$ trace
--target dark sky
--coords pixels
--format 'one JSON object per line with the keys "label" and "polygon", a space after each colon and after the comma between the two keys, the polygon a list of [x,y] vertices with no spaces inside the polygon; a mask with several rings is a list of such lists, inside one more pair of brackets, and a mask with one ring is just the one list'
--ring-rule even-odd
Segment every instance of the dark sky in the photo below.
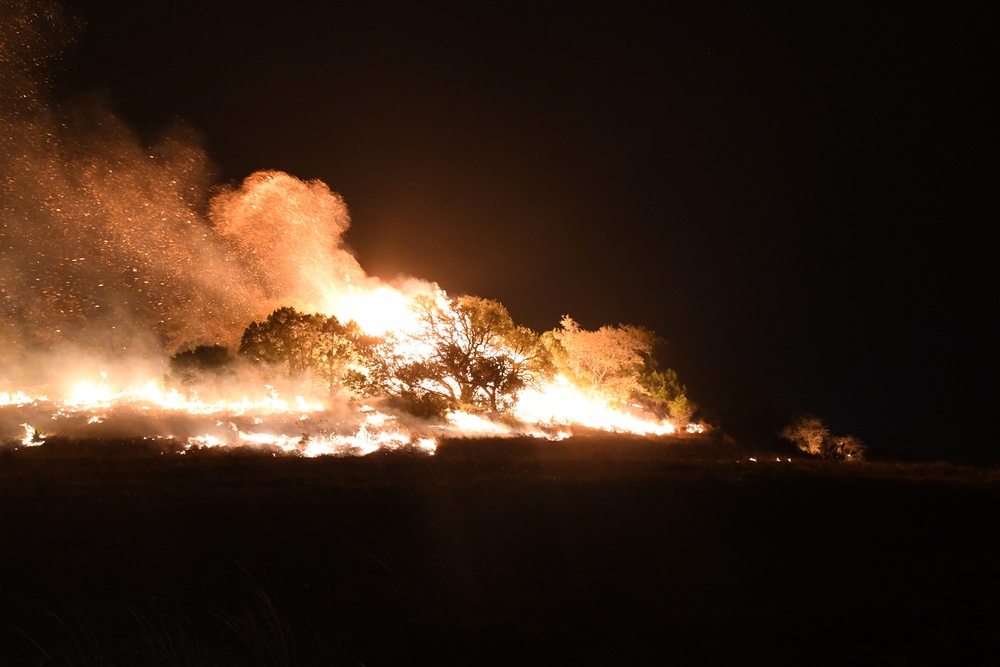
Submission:
{"label": "dark sky", "polygon": [[996,59],[988,45],[988,18],[941,5],[811,3],[665,3],[596,7],[503,3],[191,2],[131,3],[76,0],[67,4],[85,23],[62,78],[62,95],[103,90],[121,116],[150,140],[177,117],[198,130],[223,182],[240,180],[257,169],[279,169],[304,179],[320,179],[345,196],[354,220],[347,239],[368,272],[387,279],[401,273],[436,281],[448,291],[500,299],[519,322],[544,331],[568,313],[588,328],[619,322],[648,326],[670,341],[665,355],[710,417],[737,430],[797,411],[814,412],[840,432],[857,434],[884,452],[963,458],[997,457],[979,440],[993,411],[986,352],[995,302],[986,231],[998,212],[986,195],[997,184],[995,117],[983,105],[995,83]]}

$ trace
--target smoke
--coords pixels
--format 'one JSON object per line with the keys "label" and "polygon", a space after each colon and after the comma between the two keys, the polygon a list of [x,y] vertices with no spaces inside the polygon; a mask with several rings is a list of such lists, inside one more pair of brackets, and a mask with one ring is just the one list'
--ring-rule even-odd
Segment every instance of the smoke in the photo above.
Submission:
{"label": "smoke", "polygon": [[18,1],[0,7],[0,340],[8,355],[36,349],[68,348],[106,355],[155,356],[199,343],[235,344],[246,325],[284,303],[319,311],[336,295],[369,280],[340,241],[350,222],[345,203],[320,182],[302,182],[278,171],[253,174],[238,188],[213,189],[210,163],[194,132],[179,125],[169,128],[149,147],[97,97],[62,105],[50,98],[48,78],[72,33],[57,3]]}
{"label": "smoke", "polygon": [[209,216],[220,239],[233,249],[248,277],[268,302],[295,304],[310,310],[321,309],[346,288],[366,282],[366,277],[357,261],[342,245],[341,238],[351,222],[344,199],[319,181],[303,182],[282,172],[267,171],[256,173],[245,179],[239,190],[223,189],[214,196],[209,207]]}

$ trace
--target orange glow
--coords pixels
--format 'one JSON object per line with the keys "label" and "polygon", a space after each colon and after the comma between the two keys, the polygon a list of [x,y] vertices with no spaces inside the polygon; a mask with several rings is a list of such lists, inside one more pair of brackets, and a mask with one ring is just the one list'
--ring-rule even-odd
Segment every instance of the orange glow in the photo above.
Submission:
{"label": "orange glow", "polygon": [[[429,342],[426,332],[455,325],[458,339],[475,326],[463,319],[462,298],[453,299],[433,283],[408,278],[393,285],[365,274],[342,241],[351,220],[344,200],[318,180],[305,182],[278,171],[254,173],[238,187],[218,189],[210,198],[207,218],[189,209],[190,195],[173,202],[168,193],[153,207],[142,194],[160,190],[137,185],[158,179],[145,160],[135,174],[104,178],[104,171],[89,171],[86,191],[102,195],[93,202],[80,193],[82,210],[114,209],[122,214],[94,221],[79,235],[80,215],[55,215],[48,226],[33,224],[37,206],[25,213],[25,262],[7,273],[15,279],[5,294],[21,310],[37,314],[18,323],[35,341],[67,343],[68,349],[50,357],[50,346],[9,364],[31,383],[19,383],[0,373],[0,442],[39,445],[44,437],[169,439],[192,448],[249,446],[271,448],[304,456],[353,455],[404,448],[433,453],[440,438],[527,435],[555,440],[571,436],[574,427],[655,436],[675,434],[675,425],[586,384],[578,377],[551,376],[537,336],[516,326],[501,306],[507,329],[475,340],[478,379],[470,380],[472,366],[439,363],[442,357],[469,358],[472,352]],[[431,382],[445,405],[456,406],[439,419],[423,419],[384,407],[392,402],[361,395],[367,376],[355,327],[348,328],[357,346],[337,375],[328,368],[325,387],[306,372],[281,374],[262,360],[257,367],[242,359],[233,373],[192,378],[165,375],[168,354],[201,343],[237,350],[244,327],[283,306],[355,322],[363,333],[383,340],[375,350],[405,368],[437,365],[434,377],[417,373],[414,380],[390,373],[380,396],[424,391]],[[62,264],[36,252],[51,240],[32,237],[35,227],[63,231],[79,243]],[[308,362],[339,357],[316,346],[301,355]],[[115,308],[122,308],[122,322],[102,319]],[[93,330],[107,334],[111,341],[87,341]],[[689,433],[701,433],[701,424],[676,424]],[[160,210],[159,217],[146,218],[146,210]],[[610,365],[624,366],[616,356]]]}
{"label": "orange glow", "polygon": [[[166,387],[162,380],[150,379],[131,384],[118,384],[105,372],[69,383],[63,397],[34,396],[21,390],[0,392],[0,409],[30,411],[31,421],[20,423],[24,435],[0,434],[0,438],[18,439],[24,447],[42,444],[36,425],[43,418],[45,434],[96,437],[128,427],[156,429],[161,437],[181,441],[187,449],[244,446],[268,447],[307,457],[326,455],[364,455],[380,449],[389,450],[407,447],[433,454],[440,437],[505,437],[523,434],[557,441],[570,436],[574,427],[641,435],[662,436],[676,433],[675,425],[644,412],[641,406],[611,402],[597,391],[582,389],[561,375],[534,383],[520,392],[507,419],[499,422],[485,414],[452,409],[441,424],[388,414],[366,400],[344,405],[313,395],[315,388],[301,387],[290,393],[265,384],[259,386],[237,385],[200,394],[198,389]],[[408,336],[421,326],[410,306],[411,298],[385,284],[373,290],[357,289],[338,301],[337,310],[344,317],[363,321],[366,333],[396,333],[395,353],[417,361],[434,352],[416,336]],[[434,291],[435,302],[445,309],[453,307],[443,291]],[[703,424],[683,424],[686,433],[703,433]],[[162,433],[162,423],[170,424],[168,433]]]}
{"label": "orange glow", "polygon": [[110,386],[106,374],[102,374],[103,380],[99,385],[84,380],[74,385],[62,403],[65,411],[84,412],[102,408],[127,405],[200,415],[226,414],[235,415],[255,414],[308,413],[322,411],[324,406],[318,401],[308,401],[302,396],[296,396],[290,401],[282,397],[271,387],[265,387],[267,392],[264,397],[253,399],[244,396],[235,400],[202,401],[194,390],[182,393],[176,389],[165,389],[157,380],[151,380],[141,385],[115,389]]}
{"label": "orange glow", "polygon": [[588,395],[560,375],[537,390],[526,390],[520,397],[514,411],[515,415],[523,421],[540,425],[559,426],[576,425],[619,433],[628,433],[642,435],[668,435],[674,433],[675,427],[667,421],[640,417],[628,406],[612,407],[600,398]]}
{"label": "orange glow", "polygon": [[352,287],[348,293],[339,295],[330,299],[335,305],[326,309],[333,314],[342,322],[353,320],[368,334],[382,335],[388,332],[412,329],[416,324],[415,314],[410,308],[411,299],[399,291],[387,286],[381,286],[369,291],[363,291],[359,288]]}

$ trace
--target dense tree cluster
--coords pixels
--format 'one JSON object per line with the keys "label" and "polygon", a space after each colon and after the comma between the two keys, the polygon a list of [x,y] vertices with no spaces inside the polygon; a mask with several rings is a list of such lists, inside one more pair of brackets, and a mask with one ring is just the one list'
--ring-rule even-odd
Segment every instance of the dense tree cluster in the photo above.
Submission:
{"label": "dense tree cluster", "polygon": [[[687,423],[695,410],[673,370],[660,368],[654,355],[661,339],[645,328],[623,325],[588,331],[566,316],[560,327],[541,336],[515,323],[506,308],[497,301],[469,296],[450,298],[441,294],[416,297],[411,306],[416,316],[415,326],[379,337],[365,335],[354,321],[343,323],[333,316],[302,313],[288,306],[277,309],[264,321],[251,323],[242,334],[238,358],[292,378],[304,379],[333,396],[338,393],[392,398],[417,415],[442,415],[454,409],[503,415],[511,412],[521,392],[560,375],[572,384],[614,405],[641,406],[681,423]],[[204,346],[177,354],[170,362],[173,374],[187,380],[200,373],[221,369],[237,362],[224,347]]]}

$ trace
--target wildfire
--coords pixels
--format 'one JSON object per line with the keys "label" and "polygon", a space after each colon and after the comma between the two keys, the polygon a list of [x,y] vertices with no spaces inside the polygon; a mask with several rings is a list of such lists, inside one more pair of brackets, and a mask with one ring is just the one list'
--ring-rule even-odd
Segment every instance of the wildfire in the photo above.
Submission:
{"label": "wildfire", "polygon": [[28,424],[21,424],[24,430],[24,434],[20,441],[22,445],[28,447],[41,445],[45,437],[38,433],[34,427]]}
{"label": "wildfire", "polygon": [[[5,406],[20,406],[32,403],[39,399],[34,398],[21,391],[15,391],[13,392],[0,392],[0,407]],[[41,400],[47,400],[47,399],[41,396]]]}
{"label": "wildfire", "polygon": [[526,422],[548,425],[570,426],[577,425],[611,432],[661,436],[675,433],[675,427],[668,421],[637,417],[626,409],[632,406],[625,406],[626,410],[617,409],[573,386],[562,376],[557,376],[553,381],[536,390],[529,390],[522,395],[515,408],[516,417]]}
{"label": "wildfire", "polygon": [[[45,424],[45,434],[97,438],[112,435],[153,436],[183,443],[184,450],[219,447],[263,447],[308,457],[327,455],[365,455],[375,451],[407,448],[432,454],[440,437],[505,437],[522,434],[556,441],[570,436],[574,427],[660,437],[677,432],[674,423],[654,417],[643,405],[612,399],[598,386],[585,387],[562,372],[534,375],[525,371],[526,384],[515,393],[503,419],[485,410],[448,409],[440,422],[391,413],[376,407],[378,401],[319,396],[315,386],[296,385],[294,393],[265,383],[248,387],[244,381],[222,387],[172,386],[160,378],[120,385],[106,372],[70,383],[61,396],[50,398],[51,393],[33,395],[20,389],[0,392],[0,409],[32,416],[15,420],[24,433],[0,433],[0,440],[15,440],[28,447],[43,443],[37,424]],[[380,353],[417,368],[431,366],[440,350],[426,330],[449,326],[458,327],[446,336],[449,346],[459,345],[463,336],[472,336],[478,346],[466,352],[479,355],[486,368],[505,368],[529,363],[532,352],[526,347],[509,348],[503,336],[469,333],[478,320],[464,320],[460,305],[435,286],[424,289],[423,316],[412,297],[384,284],[368,291],[355,287],[337,301],[334,311],[359,323],[361,332],[393,343]],[[438,377],[431,373],[409,386],[408,391],[428,391],[428,396],[465,395],[484,402],[493,385],[467,385],[455,374]],[[687,433],[702,433],[703,424],[681,424]]]}
{"label": "wildfire", "polygon": [[365,332],[375,335],[382,335],[388,332],[412,330],[416,325],[416,319],[410,307],[411,299],[401,292],[388,286],[381,286],[369,291],[362,291],[352,286],[349,292],[329,299],[334,305],[323,310],[334,313],[341,321],[356,321]]}
{"label": "wildfire", "polygon": [[290,401],[282,397],[271,386],[265,386],[266,394],[262,397],[252,399],[246,396],[234,400],[220,399],[209,401],[202,400],[194,389],[183,393],[174,388],[167,389],[158,380],[151,380],[141,385],[115,389],[110,386],[106,373],[102,373],[102,381],[97,385],[85,380],[75,384],[63,402],[64,409],[73,412],[83,412],[118,406],[133,405],[145,410],[152,409],[201,415],[225,414],[241,416],[249,413],[268,415],[286,413],[301,413],[305,415],[325,409],[320,402],[309,400],[298,394]]}
{"label": "wildfire", "polygon": [[[74,382],[61,398],[32,395],[21,390],[0,392],[0,409],[32,414],[33,423],[18,421],[22,435],[3,434],[4,438],[18,441],[24,446],[39,445],[43,439],[35,424],[45,424],[45,433],[90,438],[116,432],[116,425],[142,429],[184,444],[184,450],[218,447],[266,447],[307,457],[326,455],[365,455],[381,449],[410,448],[432,454],[441,437],[501,437],[524,434],[556,440],[569,437],[574,426],[644,435],[666,435],[676,432],[672,423],[643,414],[640,406],[613,406],[599,396],[587,393],[560,375],[520,392],[506,420],[497,420],[486,414],[451,409],[442,423],[423,423],[415,419],[405,420],[359,401],[349,412],[307,394],[284,395],[269,385],[237,397],[202,397],[195,388],[168,387],[158,379],[119,387],[103,372],[98,379],[85,379]],[[372,299],[376,313],[379,304],[393,301],[384,289]],[[360,306],[365,300],[356,293],[351,302]],[[687,432],[695,432],[701,425],[687,425]],[[169,432],[158,431],[167,423]]]}
{"label": "wildfire", "polygon": [[346,435],[292,435],[261,432],[244,432],[231,423],[226,425],[227,435],[204,434],[189,437],[186,442],[185,452],[195,448],[246,446],[266,446],[307,457],[326,455],[340,456],[351,455],[365,455],[380,450],[394,450],[409,446],[432,455],[436,447],[436,439],[427,437],[416,437],[394,425],[395,418],[375,411],[368,411],[363,422],[355,433]]}
{"label": "wildfire", "polygon": [[[514,395],[515,399],[501,420],[487,411],[448,409],[442,421],[423,420],[385,412],[366,399],[348,401],[318,396],[315,387],[298,386],[299,392],[280,391],[270,384],[249,387],[244,384],[204,390],[198,386],[170,386],[162,378],[127,384],[116,383],[106,371],[97,378],[80,378],[57,398],[49,398],[50,393],[33,395],[20,389],[0,392],[0,410],[31,415],[30,421],[17,420],[23,434],[0,433],[0,439],[15,440],[26,446],[40,445],[43,439],[36,425],[45,423],[45,434],[88,438],[124,432],[137,436],[142,428],[184,445],[183,453],[192,449],[222,447],[264,447],[308,457],[327,455],[365,455],[375,451],[407,448],[432,454],[440,437],[505,437],[523,434],[557,441],[570,436],[574,427],[659,437],[677,432],[671,421],[656,418],[640,404],[611,400],[596,387],[585,388],[562,373],[535,377]],[[429,324],[420,320],[412,298],[384,284],[370,290],[355,288],[338,299],[335,311],[358,322],[363,334],[382,336],[395,343],[390,352],[409,364],[428,364],[437,348],[422,332]],[[531,352],[508,349],[499,336],[480,340],[483,363],[525,364]],[[434,328],[461,318],[456,303],[434,286],[423,305],[440,311],[441,320],[429,320]],[[447,376],[434,383],[426,377],[414,386],[459,394],[464,387],[458,378]],[[705,428],[700,423],[681,424],[687,433],[700,433]]]}
{"label": "wildfire", "polygon": [[[675,374],[654,364],[652,332],[622,325],[587,332],[566,317],[561,327],[541,336],[515,324],[501,303],[474,297],[451,298],[434,284],[411,278],[393,285],[366,274],[343,240],[351,221],[345,200],[319,180],[304,181],[279,171],[257,171],[238,185],[214,186],[205,179],[211,162],[200,146],[171,131],[153,146],[142,145],[114,112],[96,106],[83,115],[51,108],[38,58],[13,58],[4,72],[10,81],[33,82],[0,101],[0,132],[11,144],[0,156],[3,169],[0,259],[0,443],[38,444],[45,437],[166,437],[190,447],[249,446],[270,447],[307,456],[355,454],[404,447],[431,451],[439,438],[473,435],[496,437],[519,434],[563,439],[574,426],[664,436],[687,424],[693,411]],[[30,11],[14,21],[10,41],[44,38]],[[183,361],[188,365],[171,375],[162,368]]]}

